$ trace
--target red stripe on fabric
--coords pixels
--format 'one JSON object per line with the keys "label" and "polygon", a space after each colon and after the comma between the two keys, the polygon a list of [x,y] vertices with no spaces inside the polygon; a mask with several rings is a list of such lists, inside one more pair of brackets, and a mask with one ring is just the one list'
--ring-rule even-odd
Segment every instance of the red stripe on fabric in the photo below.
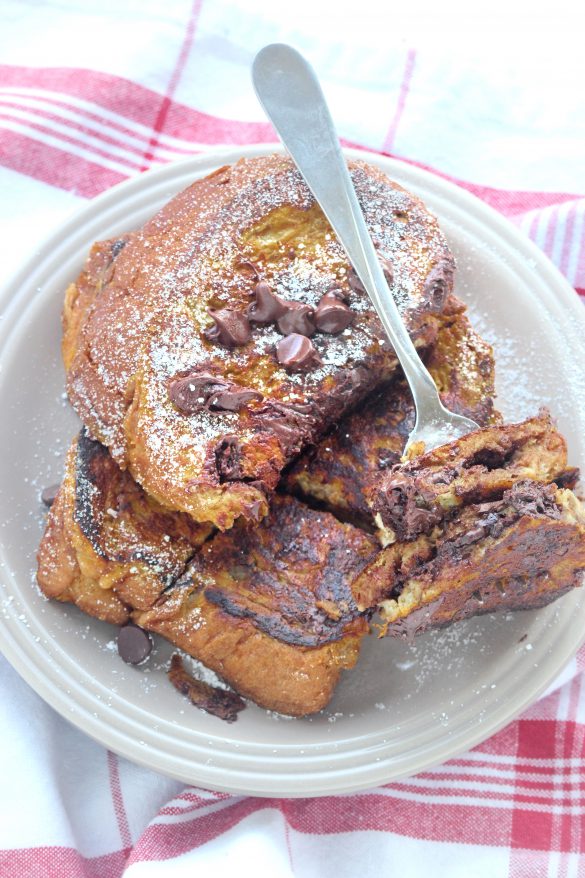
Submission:
{"label": "red stripe on fabric", "polygon": [[127,863],[127,868],[137,862],[153,860],[165,860],[177,857],[208,842],[225,833],[247,816],[267,806],[264,800],[248,798],[201,816],[183,822],[170,824],[150,824],[136,843]]}
{"label": "red stripe on fabric", "polygon": [[407,54],[406,61],[399,92],[396,108],[387,133],[383,143],[383,151],[391,151],[393,147],[397,129],[403,113],[411,82],[416,58],[416,50],[410,49]]}
{"label": "red stripe on fabric", "polygon": [[[567,784],[559,783],[554,785],[550,803],[550,811],[534,811],[523,808],[526,798],[520,791],[516,793],[513,813],[511,847],[516,848],[563,852],[585,852],[582,825],[585,818],[583,814],[573,814],[560,810],[569,803],[561,794]],[[583,728],[573,720],[529,720],[523,719],[517,722],[519,737],[517,751],[519,757],[554,759],[575,755],[574,741],[576,735],[582,736]],[[516,864],[509,872],[515,875],[521,874]],[[576,700],[574,713],[569,703],[569,716],[576,716]],[[583,799],[573,799],[573,806],[579,805]]]}
{"label": "red stripe on fabric", "polygon": [[[575,677],[569,684],[569,722],[564,724],[564,739],[563,756],[567,759],[575,750],[576,740],[580,730],[577,721],[581,680]],[[580,825],[582,821],[564,820],[561,830],[561,837],[560,850],[578,850],[582,842]],[[566,864],[562,864],[564,869]]]}
{"label": "red stripe on fabric", "polygon": [[[54,91],[94,103],[151,129],[153,124],[153,107],[160,105],[162,95],[142,85],[112,74],[80,68],[35,68],[0,65],[0,85]],[[212,146],[218,143],[239,144],[274,142],[276,138],[272,128],[267,122],[248,122],[216,117],[172,100],[165,128],[165,133],[187,139],[196,139],[200,142]],[[191,133],[185,133],[186,127]],[[195,130],[197,137],[192,137]]]}
{"label": "red stripe on fabric", "polygon": [[294,868],[290,835],[290,827],[286,812],[286,800],[279,800],[279,803],[281,812],[283,817],[285,840],[289,859],[289,863],[291,870],[291,874],[294,874]]}
{"label": "red stripe on fabric", "polygon": [[540,215],[538,212],[535,212],[531,219],[527,234],[530,239],[533,240],[535,239],[538,226],[539,225]]}
{"label": "red stripe on fabric", "polygon": [[[552,790],[539,790],[544,793],[551,792],[549,796],[537,795],[531,792],[532,784],[525,788],[517,788],[513,791],[508,791],[501,789],[495,790],[478,787],[471,790],[462,787],[458,788],[449,784],[442,785],[432,784],[427,785],[402,783],[391,788],[396,790],[399,797],[401,793],[415,794],[420,797],[429,796],[452,798],[467,799],[471,796],[475,799],[483,799],[487,802],[492,801],[502,803],[502,807],[513,806],[515,802],[524,805],[536,805],[540,808],[555,808],[560,812],[567,813],[570,818],[569,809],[579,809],[585,817],[585,795],[580,797],[561,797],[558,793],[562,790],[555,784]],[[487,782],[492,783],[492,778]],[[553,797],[553,792],[558,794]]]}
{"label": "red stripe on fabric", "polygon": [[93,163],[86,159],[31,139],[17,132],[3,132],[0,138],[0,163],[13,170],[75,194],[89,198],[93,197],[127,178],[126,175]]}
{"label": "red stripe on fabric", "polygon": [[575,284],[581,284],[585,279],[585,240],[583,237],[578,245],[579,250],[575,275]]}
{"label": "red stripe on fabric", "polygon": [[0,851],[0,877],[5,878],[121,878],[129,851],[123,850],[98,857],[84,858],[75,849],[58,846],[53,847],[41,847],[5,850]]}
{"label": "red stripe on fabric", "polygon": [[[94,133],[95,137],[108,136],[97,132],[89,123],[93,122],[100,125],[104,125],[123,135],[137,139],[144,139],[144,135],[132,128],[130,124],[111,118],[104,113],[100,114],[99,108],[93,111],[67,100],[65,96],[61,98],[50,95],[30,95],[45,104],[67,110],[74,113],[84,119],[88,120],[87,128],[81,122],[69,120],[56,114],[56,118],[60,120],[65,124],[70,124],[90,133]],[[46,108],[40,109],[31,107],[22,101],[18,106],[15,102],[24,97],[15,90],[11,91],[0,91],[0,105],[9,106],[17,106],[32,113],[48,114],[51,112]],[[165,145],[164,148],[179,155],[190,154],[190,149],[174,145]],[[126,141],[121,138],[114,142],[126,145]],[[5,100],[9,96],[13,98],[12,103]]]}
{"label": "red stripe on fabric", "polygon": [[[4,119],[33,129],[62,141],[73,144],[110,160],[128,165],[128,172],[141,169],[142,151],[131,145],[115,139],[106,134],[94,132],[83,126],[65,121],[51,112],[38,113],[38,117],[33,120],[21,120],[16,114],[11,113],[12,107],[8,105],[3,105],[0,100],[0,120]],[[76,135],[76,132],[84,133],[100,141],[103,145],[102,147],[89,143]],[[135,156],[120,156],[114,152],[107,149],[108,145],[112,145],[129,153],[135,153]],[[65,133],[50,125],[53,121],[70,129]]]}
{"label": "red stripe on fabric", "polygon": [[[513,190],[499,189],[470,182],[446,173],[422,162],[413,160],[382,150],[381,154],[386,155],[427,171],[469,191],[502,213],[508,216],[524,213],[530,210],[543,208],[548,206],[582,198],[582,194],[559,192],[542,192],[527,190]],[[362,146],[356,146],[364,150],[369,148]]]}
{"label": "red stripe on fabric", "polygon": [[215,802],[233,798],[232,794],[224,793],[214,793],[210,796],[202,796],[192,791],[181,793],[174,801],[186,801],[185,806],[171,804],[163,806],[158,813],[161,815],[168,815],[173,816],[180,815],[184,815],[195,812],[200,809],[214,804]]}
{"label": "red stripe on fabric", "polygon": [[557,230],[557,226],[559,221],[559,212],[558,208],[554,208],[550,211],[548,211],[543,216],[547,224],[544,243],[543,244],[542,249],[550,259],[554,246],[554,241]]}
{"label": "red stripe on fabric", "polygon": [[204,844],[225,833],[248,816],[264,809],[279,810],[291,828],[300,833],[311,835],[332,834],[351,832],[356,829],[389,832],[414,838],[448,842],[464,841],[469,844],[498,845],[508,844],[511,809],[505,808],[498,811],[495,821],[493,809],[449,804],[439,810],[435,804],[396,799],[373,793],[348,797],[328,797],[317,799],[245,799],[208,814],[178,823],[150,825],[137,843],[128,862],[128,866],[144,860],[162,860],[177,857]]}
{"label": "red stripe on fabric", "polygon": [[153,134],[145,151],[143,171],[149,166],[153,156],[153,151],[158,141],[160,133],[163,131],[174,93],[180,80],[193,42],[197,22],[201,8],[202,0],[194,0],[191,9],[183,41],[175,67],[171,75],[169,83],[153,125]]}
{"label": "red stripe on fabric", "polygon": [[[501,771],[513,771],[519,774],[551,775],[576,774],[581,775],[584,779],[578,783],[585,783],[585,765],[580,766],[567,764],[559,764],[555,766],[540,765],[536,763],[524,764],[511,762],[504,764],[482,760],[451,760],[447,765],[460,768],[462,773],[471,774],[477,773],[482,768],[494,773]],[[436,771],[440,774],[440,768]]]}
{"label": "red stripe on fabric", "polygon": [[128,848],[132,847],[132,842],[124,800],[121,785],[119,771],[119,764],[117,756],[111,752],[107,750],[107,758],[109,778],[113,806],[123,847]]}
{"label": "red stripe on fabric", "polygon": [[[444,772],[439,769],[435,772],[429,773],[424,772],[416,775],[417,781],[430,781],[434,784],[441,782],[451,785],[459,782],[469,782],[479,784],[489,784],[500,788],[515,782],[510,776],[498,776],[497,769],[492,768],[488,773],[481,773],[474,768],[457,772]],[[554,789],[561,789],[567,791],[579,790],[583,788],[585,796],[585,776],[580,780],[559,780],[557,775],[562,773],[555,769],[551,769],[547,772],[551,775],[550,779],[545,778],[542,774],[538,774],[538,780],[524,778],[519,771],[515,780],[518,789],[546,793]],[[505,768],[508,774],[513,770],[517,772],[517,766],[510,766]],[[473,795],[485,795],[480,788]],[[500,799],[500,792],[490,793]]]}

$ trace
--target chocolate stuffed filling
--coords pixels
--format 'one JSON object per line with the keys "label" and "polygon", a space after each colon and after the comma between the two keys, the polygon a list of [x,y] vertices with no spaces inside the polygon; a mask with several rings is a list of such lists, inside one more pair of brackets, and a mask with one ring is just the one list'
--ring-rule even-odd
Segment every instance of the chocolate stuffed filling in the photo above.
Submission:
{"label": "chocolate stuffed filling", "polygon": [[462,507],[499,501],[520,482],[546,483],[574,479],[572,473],[565,478],[566,465],[564,444],[547,415],[543,413],[536,418],[514,425],[493,427],[473,434],[449,446],[444,446],[405,463],[394,465],[372,500],[379,527],[386,535],[386,542],[415,540],[419,535],[428,534],[444,520],[450,520],[461,514]]}

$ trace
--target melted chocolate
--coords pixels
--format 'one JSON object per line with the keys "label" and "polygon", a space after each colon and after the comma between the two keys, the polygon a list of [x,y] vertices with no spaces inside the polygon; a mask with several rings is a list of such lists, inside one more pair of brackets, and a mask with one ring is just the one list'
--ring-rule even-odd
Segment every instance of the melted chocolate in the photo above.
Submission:
{"label": "melted chocolate", "polygon": [[453,262],[446,260],[441,260],[432,267],[425,281],[424,291],[429,300],[427,305],[432,309],[439,308],[441,311],[444,306],[446,300],[453,286],[454,272],[455,267]]}
{"label": "melted chocolate", "polygon": [[229,388],[229,383],[219,377],[203,371],[195,371],[187,375],[174,378],[169,382],[168,388],[169,398],[181,413],[191,415],[208,407],[211,399]]}
{"label": "melted chocolate", "polygon": [[168,389],[170,399],[181,413],[190,415],[205,409],[232,411],[239,411],[247,405],[251,400],[260,401],[264,398],[261,393],[226,381],[209,373],[196,371],[185,376],[180,376],[171,380]]}
{"label": "melted chocolate", "polygon": [[332,334],[340,333],[350,325],[354,318],[354,314],[335,294],[330,292],[324,295],[320,301],[316,311],[314,319],[316,327],[319,331]]}
{"label": "melted chocolate", "polygon": [[287,336],[294,334],[302,335],[308,338],[314,334],[316,330],[314,319],[315,314],[314,309],[307,305],[295,302],[286,302],[286,312],[278,319],[277,324],[280,331]]}
{"label": "melted chocolate", "polygon": [[209,308],[209,313],[216,325],[204,331],[204,334],[209,340],[223,345],[229,348],[240,346],[246,344],[251,338],[251,329],[249,321],[246,315],[242,312],[229,309],[222,309],[215,311]]}
{"label": "melted chocolate", "polygon": [[245,703],[237,693],[212,686],[195,678],[185,670],[181,657],[177,654],[173,654],[168,675],[169,680],[176,689],[189,699],[192,704],[210,714],[230,723],[236,721],[239,712],[245,708]]}
{"label": "melted chocolate", "polygon": [[233,435],[227,435],[217,445],[214,450],[215,460],[215,466],[221,482],[228,481],[237,480],[241,478],[241,447],[238,438]]}
{"label": "melted chocolate", "polygon": [[220,392],[214,395],[210,401],[210,407],[216,409],[227,411],[237,412],[246,407],[249,402],[254,401],[262,401],[263,395],[259,392],[248,389],[240,388],[236,385],[230,385],[229,389]]}
{"label": "melted chocolate", "polygon": [[287,455],[299,450],[307,442],[312,440],[319,420],[311,406],[307,404],[292,405],[275,401],[270,401],[255,411],[254,415],[258,418],[260,429],[268,430],[276,435],[284,450]]}
{"label": "melted chocolate", "polygon": [[312,368],[318,367],[322,362],[317,351],[311,341],[304,335],[296,333],[292,333],[277,343],[276,350],[277,361],[289,371],[306,371]]}
{"label": "melted chocolate", "polygon": [[287,309],[287,305],[275,294],[269,284],[263,281],[261,281],[254,286],[254,293],[256,298],[255,302],[250,305],[247,313],[250,321],[261,324],[265,324],[273,322],[286,313]]}

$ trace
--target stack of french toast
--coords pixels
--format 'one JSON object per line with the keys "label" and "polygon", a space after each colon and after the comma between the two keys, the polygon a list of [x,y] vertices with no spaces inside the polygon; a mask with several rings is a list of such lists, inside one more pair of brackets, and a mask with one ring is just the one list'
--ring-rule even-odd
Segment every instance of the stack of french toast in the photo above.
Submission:
{"label": "stack of french toast", "polygon": [[64,479],[52,506],[39,551],[38,582],[46,596],[75,603],[83,611],[122,628],[131,625],[161,635],[217,673],[236,692],[263,707],[298,717],[318,711],[328,703],[343,670],[355,665],[364,635],[409,637],[483,612],[541,607],[581,583],[585,560],[585,511],[574,492],[579,473],[567,463],[566,444],[546,410],[520,423],[505,425],[494,406],[494,362],[491,347],[472,329],[463,304],[453,296],[455,263],[436,220],[419,199],[364,162],[349,164],[353,182],[388,282],[412,338],[448,407],[475,420],[481,428],[460,440],[405,460],[402,455],[415,415],[410,393],[369,299],[323,215],[289,158],[277,155],[239,161],[218,171],[179,194],[140,230],[93,246],[81,276],[67,289],[63,317],[63,353],[69,399],[85,425],[68,452]]}

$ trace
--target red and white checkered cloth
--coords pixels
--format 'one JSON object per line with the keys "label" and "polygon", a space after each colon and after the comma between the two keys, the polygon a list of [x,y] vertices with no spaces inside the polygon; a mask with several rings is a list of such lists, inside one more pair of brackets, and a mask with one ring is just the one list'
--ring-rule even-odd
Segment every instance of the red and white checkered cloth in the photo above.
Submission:
{"label": "red and white checkered cloth", "polygon": [[[174,0],[102,0],[92,5],[81,0],[39,3],[3,0],[0,18],[0,216],[5,219],[0,274],[7,275],[85,199],[144,169],[218,145],[274,141],[253,94],[247,69],[255,52],[267,42],[288,41],[304,52],[317,68],[345,142],[404,158],[447,175],[506,214],[540,245],[582,295],[585,291],[585,104],[583,56],[548,38],[547,21],[532,15],[524,32],[478,46],[446,39],[445,32],[428,37],[429,19],[440,25],[431,2],[409,4],[422,13],[415,28],[407,10],[394,10],[391,25],[384,20],[386,5],[361,0],[358,13],[343,12],[343,4],[302,0],[292,8],[260,0]],[[552,692],[510,726],[468,754],[410,779],[358,794],[297,800],[238,797],[186,787],[116,757],[75,729],[43,703],[0,657],[0,878],[134,878],[237,874],[261,876],[368,876],[398,873],[404,878],[433,875],[491,878],[498,876],[585,876],[585,650],[572,662]]]}

